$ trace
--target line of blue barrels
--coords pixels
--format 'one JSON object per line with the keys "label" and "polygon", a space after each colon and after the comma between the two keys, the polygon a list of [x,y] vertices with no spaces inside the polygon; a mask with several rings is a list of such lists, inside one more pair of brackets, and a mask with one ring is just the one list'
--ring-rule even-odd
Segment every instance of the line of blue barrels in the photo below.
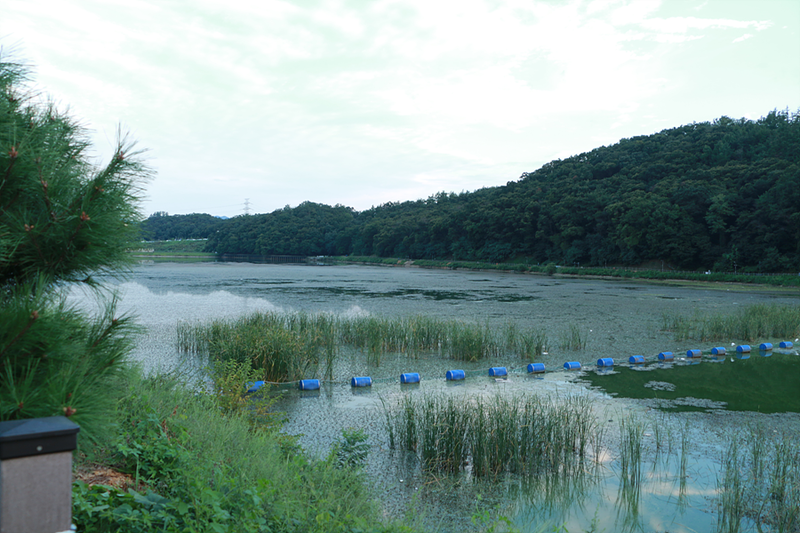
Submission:
{"label": "line of blue barrels", "polygon": [[[373,380],[368,376],[357,376],[351,378],[350,383],[352,388],[368,387],[372,386]],[[319,390],[321,385],[321,379],[305,379],[298,382],[300,390]],[[466,379],[466,371],[458,370],[448,370],[445,375],[446,381],[460,381]],[[419,383],[421,378],[419,373],[401,373],[400,378],[401,384],[412,384]],[[534,374],[545,373],[546,369],[544,363],[531,363],[527,365],[527,373]],[[507,367],[493,367],[488,370],[489,377],[506,377],[508,373]],[[657,355],[659,361],[665,362],[674,361],[674,352],[662,352]],[[614,358],[601,358],[597,360],[597,367],[610,367],[614,365]],[[563,366],[565,370],[579,370],[583,367],[577,360],[570,362],[565,362]],[[633,355],[627,360],[631,364],[644,364],[646,360],[644,355]],[[702,351],[697,348],[686,351],[686,358],[702,358]],[[710,350],[711,355],[718,356],[724,356],[727,352],[725,347],[715,347]],[[248,392],[254,392],[264,385],[263,380],[248,384]],[[751,353],[751,345],[739,345],[735,347],[738,354]],[[762,351],[770,351],[774,348],[772,343],[762,343],[758,349]],[[783,349],[793,347],[793,343],[789,341],[779,342],[779,347]]]}
{"label": "line of blue barrels", "polygon": [[[657,355],[659,361],[666,362],[673,361],[675,356],[673,352],[662,352]],[[701,358],[703,353],[700,349],[691,349],[686,352],[686,357],[690,359]],[[597,361],[597,367],[609,367],[614,365],[613,358],[602,358]],[[645,363],[645,357],[642,355],[629,356],[628,362],[631,364],[641,364]],[[710,350],[710,354],[714,356],[723,356],[727,354],[726,347],[715,347]],[[735,351],[739,354],[749,354],[752,350],[751,345],[737,345]],[[773,350],[773,343],[763,343],[759,345],[760,352],[769,352]],[[790,341],[783,341],[778,344],[781,349],[793,348],[794,344]],[[571,370],[580,369],[580,363],[565,363],[565,369]],[[577,364],[577,367],[569,366]]]}
{"label": "line of blue barrels", "polygon": [[[371,377],[365,376],[351,377],[350,383],[352,388],[363,387],[371,387],[373,382]],[[467,376],[465,370],[456,369],[454,370],[448,370],[445,374],[446,381],[458,381],[465,380]],[[300,390],[318,390],[320,387],[320,380],[316,379],[299,380],[299,386]],[[401,384],[411,384],[420,383],[421,377],[419,373],[401,373],[400,378]],[[492,377],[506,377],[509,370],[505,367],[493,367],[488,369],[488,375]],[[545,373],[545,366],[541,363],[532,363],[528,365],[528,373]]]}

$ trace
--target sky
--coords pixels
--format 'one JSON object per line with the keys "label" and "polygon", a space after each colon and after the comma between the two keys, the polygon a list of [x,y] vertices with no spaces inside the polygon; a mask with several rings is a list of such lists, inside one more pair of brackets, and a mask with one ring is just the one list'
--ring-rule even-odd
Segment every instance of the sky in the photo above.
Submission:
{"label": "sky", "polygon": [[160,210],[172,214],[205,213],[221,216],[263,213],[309,201],[364,210],[384,203],[423,199],[439,192],[461,192],[502,185],[553,160],[566,158],[627,138],[721,117],[758,119],[774,109],[800,111],[800,3],[795,0],[296,0],[226,0],[5,0],[0,22],[1,52],[33,67],[33,88],[44,92],[90,130],[98,163],[110,159],[119,127],[136,139],[156,177],[147,185],[142,207],[145,216]]}

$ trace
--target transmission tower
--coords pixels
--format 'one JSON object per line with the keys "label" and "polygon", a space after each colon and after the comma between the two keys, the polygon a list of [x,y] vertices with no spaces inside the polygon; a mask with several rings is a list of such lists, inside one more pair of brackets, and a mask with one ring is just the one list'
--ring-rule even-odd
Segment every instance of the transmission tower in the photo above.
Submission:
{"label": "transmission tower", "polygon": [[244,204],[244,213],[245,215],[249,215],[250,213],[250,205],[249,198],[246,198]]}

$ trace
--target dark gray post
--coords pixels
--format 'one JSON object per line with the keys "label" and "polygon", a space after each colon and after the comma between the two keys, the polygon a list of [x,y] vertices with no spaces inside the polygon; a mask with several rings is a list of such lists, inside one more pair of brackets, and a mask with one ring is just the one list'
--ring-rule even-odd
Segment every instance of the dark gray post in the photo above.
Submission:
{"label": "dark gray post", "polygon": [[0,422],[0,533],[57,533],[71,531],[72,451],[76,448],[79,426],[62,416]]}

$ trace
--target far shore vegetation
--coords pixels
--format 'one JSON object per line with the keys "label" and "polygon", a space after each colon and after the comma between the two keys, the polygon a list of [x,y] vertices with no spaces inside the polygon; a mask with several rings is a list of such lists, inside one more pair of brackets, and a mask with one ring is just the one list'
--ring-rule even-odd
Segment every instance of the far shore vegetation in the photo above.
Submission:
{"label": "far shore vegetation", "polygon": [[[509,262],[493,263],[476,261],[416,260],[370,256],[296,256],[295,263],[300,264],[329,265],[334,264],[354,264],[442,269],[508,272],[554,276],[620,279],[629,279],[664,282],[669,281],[681,281],[754,285],[764,285],[776,287],[800,287],[800,273],[783,274],[742,272],[680,271],[672,269],[638,268],[618,266],[606,267],[586,267],[557,265],[553,263],[534,264],[524,259]],[[147,259],[167,261],[182,257],[208,261],[225,260],[225,256],[206,252],[207,239],[185,239],[187,240],[143,241],[128,251],[138,260]],[[254,262],[269,262],[269,256],[238,256],[236,260],[250,260]]]}

